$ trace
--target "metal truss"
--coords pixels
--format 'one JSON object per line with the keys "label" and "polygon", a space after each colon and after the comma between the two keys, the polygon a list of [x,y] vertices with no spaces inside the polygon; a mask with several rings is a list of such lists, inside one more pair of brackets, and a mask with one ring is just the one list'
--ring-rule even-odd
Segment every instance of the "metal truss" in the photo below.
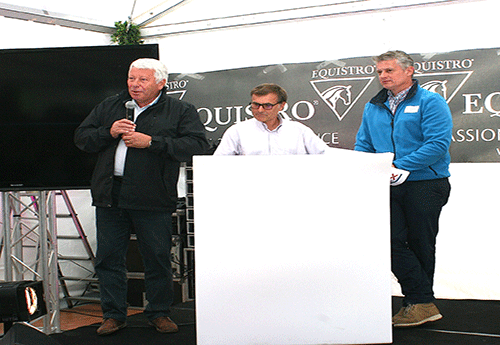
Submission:
{"label": "metal truss", "polygon": [[4,266],[4,281],[34,280],[43,282],[45,302],[47,307],[47,314],[43,316],[43,333],[48,334],[60,332],[60,318],[59,295],[57,251],[55,208],[55,192],[49,191],[37,191],[33,192],[2,192],[3,225],[2,232],[2,241],[0,245],[0,252],[3,256]]}

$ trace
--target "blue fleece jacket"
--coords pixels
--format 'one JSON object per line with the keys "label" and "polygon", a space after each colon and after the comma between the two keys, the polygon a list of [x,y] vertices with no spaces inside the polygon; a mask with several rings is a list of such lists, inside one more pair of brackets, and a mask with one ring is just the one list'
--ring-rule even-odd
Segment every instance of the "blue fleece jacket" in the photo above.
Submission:
{"label": "blue fleece jacket", "polygon": [[411,172],[407,181],[415,181],[442,178],[450,176],[449,170],[450,156],[449,151],[452,135],[452,118],[450,110],[445,100],[439,95],[424,89],[415,81],[406,98],[399,105],[394,116],[388,106],[388,97],[386,89],[381,90],[365,107],[362,122],[356,137],[355,150],[374,153],[393,152],[395,157],[393,163],[396,167]]}

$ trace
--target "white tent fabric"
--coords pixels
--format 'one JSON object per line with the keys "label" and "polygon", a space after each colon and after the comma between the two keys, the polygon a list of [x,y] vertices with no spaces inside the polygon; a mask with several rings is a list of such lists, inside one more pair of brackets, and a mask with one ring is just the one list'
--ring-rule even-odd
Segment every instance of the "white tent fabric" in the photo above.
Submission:
{"label": "white tent fabric", "polygon": [[[58,18],[76,17],[85,18],[90,23],[112,28],[114,22],[127,20],[131,13],[136,24],[154,18],[144,29],[147,43],[159,43],[160,56],[172,72],[194,73],[263,65],[320,61],[379,54],[389,49],[398,49],[413,53],[428,53],[468,49],[500,47],[496,16],[500,8],[499,0],[437,0],[433,1],[389,0],[332,1],[312,0],[258,0],[247,2],[228,0],[136,0],[71,2],[58,0],[2,0],[0,11],[11,6],[24,7],[50,13],[54,12]],[[454,163],[452,167],[452,193],[449,204],[444,208],[437,248],[437,265],[435,289],[437,297],[450,298],[500,299],[500,275],[497,267],[499,234],[493,198],[500,194],[498,179],[500,165],[496,163]],[[110,44],[110,34],[10,18],[0,17],[0,29],[3,33],[0,49],[100,45]],[[94,240],[92,214],[87,190],[72,193],[81,203],[79,207],[89,239]],[[285,21],[282,16],[297,19]],[[394,283],[394,292],[398,293],[398,286]]]}
{"label": "white tent fabric", "polygon": [[[0,25],[7,34],[2,39],[1,48],[19,48],[57,46],[77,46],[110,44],[109,33],[101,34],[93,31],[73,29],[60,25],[68,25],[67,19],[71,20],[68,26],[83,27],[83,23],[98,25],[100,29],[112,30],[115,21],[125,21],[131,16],[134,23],[141,25],[147,43],[160,43],[160,55],[172,72],[193,73],[241,67],[283,63],[304,62],[360,56],[369,56],[393,48],[404,50],[410,53],[421,52],[429,53],[466,49],[496,47],[497,36],[487,33],[495,31],[495,15],[500,7],[499,3],[492,0],[341,0],[334,1],[322,0],[290,0],[241,2],[229,0],[148,0],[67,2],[60,0],[11,0],[6,3],[0,2],[0,16],[21,17],[20,12],[34,13],[32,21],[16,20],[0,17]],[[265,48],[253,49],[250,44],[257,41],[272,44]],[[56,25],[38,25],[36,21],[51,22]],[[17,11],[9,10],[14,6]]]}

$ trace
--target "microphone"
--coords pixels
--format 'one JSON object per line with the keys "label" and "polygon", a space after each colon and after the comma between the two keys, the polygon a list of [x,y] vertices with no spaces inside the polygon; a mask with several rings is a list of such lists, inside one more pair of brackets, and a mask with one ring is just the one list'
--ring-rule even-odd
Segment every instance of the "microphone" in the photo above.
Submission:
{"label": "microphone", "polygon": [[132,101],[128,101],[125,103],[126,111],[125,118],[131,121],[134,121],[134,107],[135,109],[134,102]]}

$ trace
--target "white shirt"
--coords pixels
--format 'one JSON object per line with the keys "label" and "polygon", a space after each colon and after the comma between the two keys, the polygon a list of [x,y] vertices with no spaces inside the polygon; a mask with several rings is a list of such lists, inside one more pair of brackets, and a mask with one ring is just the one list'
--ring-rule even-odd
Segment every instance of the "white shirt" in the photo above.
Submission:
{"label": "white shirt", "polygon": [[[115,152],[114,169],[114,176],[123,176],[125,164],[126,157],[128,149],[123,140],[120,140]],[[161,92],[156,99],[152,102],[141,108],[133,99],[134,109],[134,123],[135,123],[139,115],[148,108],[152,105],[156,103],[161,95]]]}
{"label": "white shirt", "polygon": [[229,127],[224,134],[219,145],[213,155],[278,155],[301,154],[321,154],[325,152],[328,147],[325,142],[321,139],[308,127],[298,122],[280,119],[280,125],[275,129],[270,131],[265,124],[253,118]]}

